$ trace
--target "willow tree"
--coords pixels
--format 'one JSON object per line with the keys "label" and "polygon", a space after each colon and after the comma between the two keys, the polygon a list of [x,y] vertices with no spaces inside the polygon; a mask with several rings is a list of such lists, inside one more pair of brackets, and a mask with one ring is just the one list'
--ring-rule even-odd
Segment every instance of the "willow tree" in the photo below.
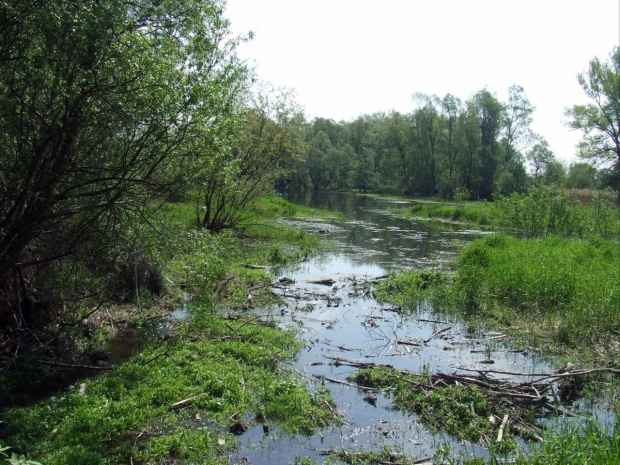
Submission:
{"label": "willow tree", "polygon": [[[290,90],[259,87],[250,94],[247,101],[236,118],[238,130],[228,133],[226,144],[220,144],[216,156],[207,156],[202,164],[196,167],[195,181],[197,185],[197,220],[200,225],[213,232],[242,227],[252,215],[247,208],[255,199],[274,190],[274,185],[278,178],[286,174],[286,170],[281,162],[288,158],[298,158],[302,148],[301,137],[297,134],[304,121]],[[200,151],[209,154],[209,147]]]}
{"label": "willow tree", "polygon": [[162,197],[178,177],[171,170],[177,157],[188,156],[188,142],[196,132],[216,138],[217,127],[231,112],[247,71],[234,54],[237,41],[230,39],[228,22],[223,16],[223,4],[217,0],[32,0],[7,0],[0,3],[0,161],[0,322],[23,326],[25,303],[33,301],[34,285],[31,276],[43,266],[69,256],[86,247],[88,253],[96,253],[95,246],[113,242],[128,214],[143,211],[153,199]]}

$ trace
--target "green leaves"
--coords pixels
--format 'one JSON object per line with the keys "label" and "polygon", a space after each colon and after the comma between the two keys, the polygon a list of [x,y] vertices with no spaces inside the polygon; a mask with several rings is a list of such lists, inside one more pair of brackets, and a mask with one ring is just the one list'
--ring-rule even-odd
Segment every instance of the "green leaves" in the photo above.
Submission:
{"label": "green leaves", "polygon": [[[0,45],[0,233],[0,288],[8,285],[4,278],[17,270],[27,273],[40,263],[54,263],[66,257],[84,254],[92,267],[127,234],[127,218],[138,213],[145,217],[152,203],[179,189],[178,182],[183,182],[188,158],[214,157],[226,147],[223,127],[234,132],[240,93],[246,84],[247,70],[234,53],[239,40],[231,38],[227,20],[222,17],[223,3],[218,0],[144,1],[86,0],[62,0],[26,2],[11,0],[0,3],[0,20],[6,26]],[[30,323],[8,315],[0,316],[21,325]],[[13,300],[13,292],[1,292],[4,300]],[[198,153],[196,139],[201,139],[200,147],[211,149]],[[13,302],[3,302],[5,308],[14,308]],[[35,283],[31,286],[41,289],[44,283]]]}
{"label": "green leaves", "polygon": [[569,127],[583,131],[585,137],[580,145],[580,157],[594,162],[613,166],[617,170],[620,165],[620,47],[615,47],[610,56],[610,61],[603,63],[596,57],[592,60],[587,71],[578,75],[578,80],[585,93],[593,102],[586,105],[576,105],[567,111],[566,115],[571,119],[568,123]]}

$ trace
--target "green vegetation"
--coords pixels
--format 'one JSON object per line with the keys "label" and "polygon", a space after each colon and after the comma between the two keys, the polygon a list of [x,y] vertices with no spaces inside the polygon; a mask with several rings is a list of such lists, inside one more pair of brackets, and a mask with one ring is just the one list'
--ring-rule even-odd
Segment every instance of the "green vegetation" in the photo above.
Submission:
{"label": "green vegetation", "polygon": [[445,432],[458,439],[490,445],[488,438],[492,436],[493,428],[489,420],[491,414],[496,414],[498,405],[494,406],[488,402],[482,392],[475,386],[452,386],[442,383],[441,387],[435,388],[429,380],[429,373],[416,375],[408,372],[394,370],[390,368],[374,368],[370,369],[361,369],[348,379],[362,386],[385,390],[394,400],[394,408],[417,415],[421,423],[433,433]]}
{"label": "green vegetation", "polygon": [[[172,336],[150,347],[129,362],[120,366],[112,373],[85,381],[81,386],[75,385],[68,391],[32,407],[5,410],[2,436],[14,449],[46,464],[87,463],[126,463],[130,460],[165,460],[174,459],[205,463],[227,463],[227,455],[223,452],[234,446],[235,441],[224,428],[244,428],[262,423],[278,426],[285,432],[296,434],[309,434],[316,428],[337,420],[332,414],[332,401],[327,391],[319,389],[310,394],[305,383],[289,373],[279,370],[280,361],[293,357],[299,346],[294,335],[244,319],[226,321],[216,315],[210,306],[192,305],[192,321],[178,328]],[[187,399],[179,408],[173,404]]]}
{"label": "green vegetation", "polygon": [[392,209],[391,212],[395,214],[403,214],[406,216],[416,218],[423,218],[433,220],[443,220],[461,222],[473,224],[480,226],[490,226],[493,220],[491,204],[484,202],[464,202],[458,205],[450,203],[443,203],[436,200],[431,202],[417,203],[411,207],[406,209]]}
{"label": "green vegetation", "polygon": [[[273,298],[264,285],[272,280],[267,267],[298,261],[321,247],[316,237],[289,228],[266,223],[264,213],[295,209],[276,197],[262,199],[255,210],[246,213],[257,222],[240,237],[228,232],[215,235],[203,229],[196,229],[192,221],[193,208],[180,204],[168,204],[152,220],[154,225],[174,230],[176,234],[166,243],[154,239],[146,254],[157,259],[166,282],[181,286],[190,296],[188,319],[148,344],[142,353],[108,373],[74,384],[70,389],[34,406],[4,409],[0,432],[2,443],[11,445],[13,451],[46,464],[85,463],[123,463],[148,460],[181,460],[185,463],[227,463],[227,452],[236,446],[234,436],[249,427],[276,428],[286,434],[311,434],[315,429],[338,421],[329,391],[309,386],[303,379],[281,369],[281,362],[292,359],[301,347],[294,334],[278,330],[271,322],[250,318],[227,318],[219,315],[212,301],[221,300],[229,307],[249,307]],[[7,377],[3,386],[4,396],[21,387],[25,379]],[[175,286],[169,286],[168,297],[179,306],[180,296],[175,295]],[[143,304],[164,303],[142,295]],[[138,324],[145,318],[143,313],[134,320]],[[26,377],[29,383],[46,381]],[[173,404],[186,400],[178,408]]]}
{"label": "green vegetation", "polygon": [[[560,427],[550,427],[543,432],[544,442],[533,445],[531,449],[526,450],[506,451],[502,445],[492,445],[483,457],[477,457],[472,453],[454,451],[448,442],[439,446],[433,458],[434,463],[444,463],[452,465],[497,465],[508,463],[519,465],[603,465],[616,464],[620,455],[620,418],[616,417],[615,424],[607,429],[594,422],[588,422]],[[415,463],[419,459],[385,449],[379,452],[371,452],[340,449],[336,450],[323,451],[322,454],[346,464],[364,465],[362,464]],[[317,463],[309,459],[299,459],[294,465],[312,465]]]}
{"label": "green vegetation", "polygon": [[546,346],[557,353],[569,350],[575,355],[593,360],[603,355],[610,361],[616,356],[620,321],[617,310],[620,306],[620,278],[619,274],[620,252],[616,242],[594,238],[584,242],[576,242],[561,238],[553,237],[538,241],[523,241],[503,235],[492,235],[479,240],[466,247],[456,265],[456,274],[452,275],[415,271],[392,277],[378,286],[377,293],[380,298],[390,299],[414,309],[423,302],[429,302],[437,309],[457,309],[460,313],[485,325],[495,325],[507,330],[521,330],[521,335]]}
{"label": "green vegetation", "polygon": [[[215,310],[218,302],[232,309],[247,309],[274,299],[267,286],[271,268],[303,260],[320,247],[316,237],[265,221],[278,216],[292,217],[310,213],[269,195],[287,187],[333,188],[464,199],[498,199],[497,225],[505,232],[542,241],[525,243],[505,236],[491,236],[466,248],[453,277],[424,271],[392,278],[380,290],[414,306],[423,300],[517,328],[536,328],[530,336],[613,359],[619,343],[618,212],[597,195],[587,207],[545,190],[522,196],[529,186],[617,187],[620,152],[618,140],[618,72],[620,49],[615,47],[610,65],[594,60],[578,81],[595,104],[572,107],[570,125],[585,132],[581,156],[604,164],[600,171],[586,164],[572,164],[567,174],[540,137],[529,130],[534,109],[520,86],[512,86],[506,103],[484,88],[464,102],[449,94],[443,98],[415,93],[416,108],[409,114],[375,114],[345,124],[319,118],[307,124],[290,91],[254,85],[256,78],[235,52],[244,37],[232,37],[223,0],[54,0],[47,2],[4,1],[0,4],[3,33],[0,48],[0,342],[1,394],[7,396],[23,383],[36,384],[54,370],[39,363],[84,362],[86,353],[101,347],[115,323],[145,325],[188,300],[191,318],[112,372],[71,387],[70,391],[29,407],[5,409],[0,430],[2,458],[11,463],[27,463],[27,457],[47,463],[129,463],[146,461],[223,462],[234,441],[230,435],[260,423],[267,432],[271,423],[290,434],[305,434],[336,420],[328,391],[311,389],[297,377],[282,371],[279,364],[300,349],[292,335],[251,319],[225,319]],[[442,418],[452,433],[468,439],[467,427],[454,423],[442,406],[445,399],[484,410],[475,390],[449,389],[428,404],[433,413],[424,413],[422,399],[406,399],[423,418]],[[462,206],[423,205],[411,208],[410,215],[490,224],[488,207]],[[532,177],[526,173],[525,157],[533,164]],[[587,239],[578,243],[548,235]],[[535,143],[525,155],[517,148]]]}
{"label": "green vegetation", "polygon": [[594,237],[620,240],[620,210],[615,204],[615,196],[611,191],[577,192],[567,192],[554,189],[533,189],[527,194],[519,194],[515,193],[506,197],[500,197],[493,203],[494,211],[494,222],[499,231],[509,233],[524,239],[537,239],[553,235],[579,239]]}
{"label": "green vegetation", "polygon": [[602,62],[596,57],[590,63],[587,72],[581,73],[578,77],[579,82],[585,93],[591,102],[585,105],[576,105],[567,111],[567,115],[571,118],[569,123],[572,128],[583,131],[584,137],[579,147],[579,154],[582,159],[593,161],[597,164],[606,166],[610,180],[610,186],[620,190],[620,134],[618,130],[620,126],[620,46],[615,46],[611,54],[609,62]]}
{"label": "green vegetation", "polygon": [[549,427],[544,433],[544,443],[533,445],[530,451],[520,451],[509,458],[504,452],[491,448],[489,457],[479,457],[455,456],[447,446],[436,458],[445,460],[449,463],[455,465],[498,465],[504,463],[508,460],[517,465],[599,465],[616,464],[620,455],[620,418],[616,417],[614,425],[603,427],[596,422],[590,421],[579,424],[564,425],[560,427]]}

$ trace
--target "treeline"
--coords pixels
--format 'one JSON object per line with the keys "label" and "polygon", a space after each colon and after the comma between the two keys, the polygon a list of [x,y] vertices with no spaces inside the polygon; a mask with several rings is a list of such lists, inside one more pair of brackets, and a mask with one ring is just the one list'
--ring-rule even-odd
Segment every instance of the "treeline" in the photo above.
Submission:
{"label": "treeline", "polygon": [[290,161],[289,186],[295,188],[326,189],[355,189],[385,193],[491,200],[494,195],[526,191],[530,185],[550,185],[573,188],[617,187],[617,172],[613,170],[599,170],[587,163],[574,163],[568,168],[557,159],[542,136],[534,133],[530,127],[534,110],[521,87],[513,85],[509,90],[508,102],[501,102],[488,90],[482,90],[464,102],[450,93],[442,98],[432,95],[414,94],[415,109],[407,114],[394,112],[360,116],[352,122],[338,122],[323,118],[316,118],[304,127],[302,135],[306,148],[300,159]]}

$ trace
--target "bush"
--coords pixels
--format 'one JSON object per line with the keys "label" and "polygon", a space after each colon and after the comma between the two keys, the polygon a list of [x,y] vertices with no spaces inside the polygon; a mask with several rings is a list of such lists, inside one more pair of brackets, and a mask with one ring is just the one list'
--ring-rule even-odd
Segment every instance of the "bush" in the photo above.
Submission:
{"label": "bush", "polygon": [[520,238],[541,238],[553,235],[583,239],[594,235],[607,239],[620,237],[620,218],[619,211],[613,204],[612,197],[605,192],[596,192],[588,197],[589,203],[585,204],[575,195],[563,191],[545,188],[532,190],[529,194],[521,194],[515,193],[510,196],[500,196],[494,203],[495,207],[494,215],[498,229],[502,232],[512,234]]}

